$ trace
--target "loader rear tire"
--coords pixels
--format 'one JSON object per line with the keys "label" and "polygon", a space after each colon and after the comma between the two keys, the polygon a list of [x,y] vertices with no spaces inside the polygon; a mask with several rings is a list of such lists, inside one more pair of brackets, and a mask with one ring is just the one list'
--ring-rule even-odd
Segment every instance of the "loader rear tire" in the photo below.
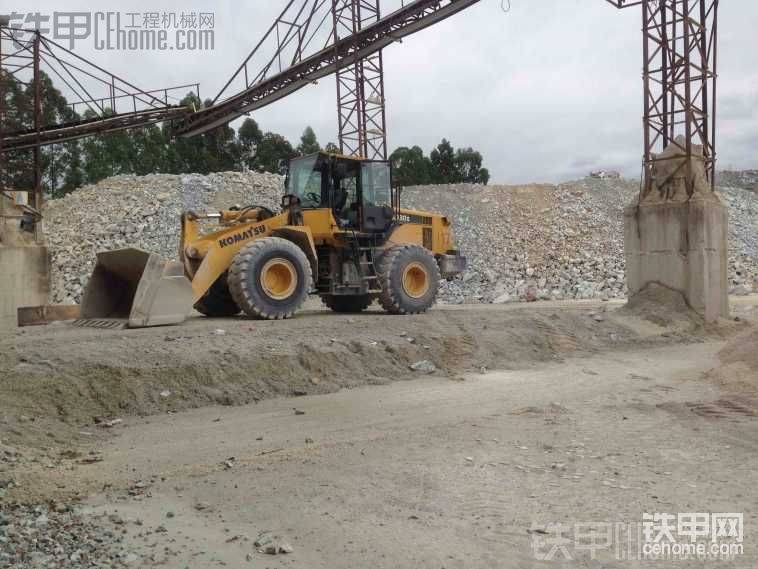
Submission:
{"label": "loader rear tire", "polygon": [[211,287],[205,295],[194,306],[195,310],[208,317],[231,317],[240,313],[241,309],[233,299],[228,286],[227,279],[227,273],[224,273]]}
{"label": "loader rear tire", "polygon": [[323,303],[334,312],[341,313],[359,313],[367,309],[373,303],[374,297],[370,295],[326,295],[322,297]]}
{"label": "loader rear tire", "polygon": [[392,314],[419,314],[428,311],[436,300],[439,287],[440,277],[439,268],[435,259],[427,249],[417,245],[408,244],[393,247],[384,254],[379,264],[379,280],[382,291],[379,296],[379,301],[384,310]]}
{"label": "loader rear tire", "polygon": [[301,307],[309,292],[312,281],[310,264],[304,252],[295,244],[285,239],[277,237],[267,237],[246,245],[236,256],[229,271],[228,284],[231,296],[245,314],[253,318],[270,320],[290,318]]}

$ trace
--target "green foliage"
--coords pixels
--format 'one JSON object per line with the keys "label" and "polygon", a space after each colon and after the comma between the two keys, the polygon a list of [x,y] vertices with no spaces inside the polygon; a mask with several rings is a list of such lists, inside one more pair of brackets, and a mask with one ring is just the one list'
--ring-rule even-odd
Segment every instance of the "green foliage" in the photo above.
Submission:
{"label": "green foliage", "polygon": [[[249,169],[284,174],[291,158],[321,151],[316,134],[310,126],[306,127],[296,148],[282,135],[272,132],[263,132],[255,120],[247,117],[237,131],[226,125],[194,137],[172,140],[172,125],[167,123],[91,137],[46,147],[41,150],[41,162],[43,170],[43,190],[49,196],[60,197],[87,183],[95,183],[107,177],[121,174],[182,173],[208,173],[220,171]],[[484,167],[482,155],[471,148],[454,149],[448,140],[444,139],[427,157],[419,146],[397,148],[390,157],[394,167],[394,184],[401,186],[468,182],[486,184],[489,180],[489,171]],[[4,128],[9,131],[33,129],[33,93],[30,86],[20,83],[11,74],[0,70],[0,76],[4,89],[6,114]],[[81,117],[69,105],[66,99],[49,77],[42,73],[42,124],[59,124],[76,120],[97,118],[98,113],[88,108]],[[33,151],[23,150],[3,154],[5,180],[9,187],[30,190],[33,186]],[[210,101],[201,101],[195,93],[188,93],[180,103],[199,110],[210,105]],[[339,154],[341,149],[330,141],[324,151]],[[103,114],[112,114],[109,108]]]}
{"label": "green foliage", "polygon": [[393,167],[393,183],[397,186],[402,186],[425,185],[431,183],[432,179],[432,164],[429,158],[425,156],[423,150],[417,146],[411,148],[401,147],[395,150],[390,157]]}
{"label": "green foliage", "polygon": [[454,161],[456,176],[460,182],[485,185],[489,182],[490,175],[487,169],[482,167],[483,159],[482,155],[478,152],[469,147],[456,150]]}
{"label": "green foliage", "polygon": [[300,155],[307,155],[316,153],[322,150],[315,133],[309,125],[303,132],[300,140],[300,144],[297,149],[297,150]]}
{"label": "green foliage", "polygon": [[79,141],[74,141],[64,144],[64,156],[65,170],[62,187],[52,192],[52,196],[56,198],[71,192],[84,184],[85,179],[82,153]]}
{"label": "green foliage", "polygon": [[455,152],[449,141],[443,138],[440,144],[431,152],[430,157],[432,168],[432,183],[438,184],[455,183],[460,182],[460,177],[456,167],[455,156]]}
{"label": "green foliage", "polygon": [[263,138],[263,134],[257,122],[251,118],[247,118],[240,127],[238,131],[238,138],[240,157],[241,163],[248,168],[253,168],[254,160],[258,148]]}
{"label": "green foliage", "polygon": [[333,154],[341,154],[341,150],[339,146],[333,142],[329,142],[324,149],[325,152]]}
{"label": "green foliage", "polygon": [[390,157],[393,164],[394,183],[398,186],[410,186],[415,185],[469,183],[476,184],[487,184],[490,178],[489,171],[482,167],[483,159],[481,154],[469,147],[455,150],[448,140],[443,139],[427,158],[420,147],[416,146],[411,148],[401,147],[395,150]]}
{"label": "green foliage", "polygon": [[282,175],[286,174],[287,164],[290,159],[298,155],[298,153],[292,146],[286,138],[281,135],[270,132],[266,132],[257,148],[257,152],[253,160],[253,167],[255,170],[277,173]]}

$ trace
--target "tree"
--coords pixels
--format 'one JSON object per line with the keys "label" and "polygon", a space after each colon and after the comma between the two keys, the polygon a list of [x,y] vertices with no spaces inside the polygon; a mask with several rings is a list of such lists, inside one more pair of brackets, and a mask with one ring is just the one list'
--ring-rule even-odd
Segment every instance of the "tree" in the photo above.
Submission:
{"label": "tree", "polygon": [[150,125],[130,132],[131,150],[129,172],[139,175],[146,175],[152,173],[168,172],[167,157],[168,142],[164,133],[157,125]]}
{"label": "tree", "polygon": [[455,159],[455,152],[452,146],[448,140],[443,138],[440,144],[431,152],[430,157],[432,168],[432,183],[443,184],[459,183],[460,181],[456,168]]}
{"label": "tree", "polygon": [[[132,173],[131,163],[132,145],[131,134],[125,131],[117,131],[99,136],[85,138],[82,144],[84,159],[84,168],[85,178],[88,183],[95,183],[107,177],[122,174]],[[93,110],[87,110],[84,114],[84,119],[92,119],[98,116]],[[104,115],[108,116],[114,114],[110,109],[106,109]]]}
{"label": "tree", "polygon": [[395,183],[401,186],[434,184],[449,184],[460,183],[487,184],[490,176],[489,171],[482,167],[483,159],[482,154],[469,147],[455,150],[447,139],[443,139],[439,145],[431,151],[429,159],[425,156],[422,149],[417,146],[411,148],[401,147],[395,150],[389,158],[392,162]]}
{"label": "tree", "polygon": [[247,118],[240,127],[238,131],[238,139],[241,164],[249,168],[253,167],[254,158],[258,148],[263,138],[263,134],[257,122],[251,118]]}
{"label": "tree", "polygon": [[[189,173],[207,174],[213,172],[228,170],[233,170],[239,167],[241,159],[240,147],[234,130],[227,125],[222,125],[208,132],[188,138],[179,138],[166,148],[165,171],[176,174]],[[181,100],[181,105],[201,109],[211,105],[211,100],[201,102],[195,93],[190,92]],[[170,137],[170,125],[163,124],[163,136],[167,142]]]}
{"label": "tree", "polygon": [[489,171],[482,167],[483,158],[481,154],[469,147],[470,148],[459,149],[456,151],[454,161],[457,179],[464,183],[481,184],[487,185],[489,178]]}
{"label": "tree", "polygon": [[393,167],[393,181],[395,185],[400,186],[425,185],[431,183],[432,177],[431,173],[432,167],[431,161],[424,154],[423,150],[417,146],[410,148],[404,147],[400,147],[393,152],[390,157]]}
{"label": "tree", "polygon": [[282,135],[266,131],[258,147],[253,163],[254,168],[261,171],[276,173],[283,175],[286,173],[287,165],[290,159],[298,155],[297,151],[291,145]]}
{"label": "tree", "polygon": [[66,164],[62,187],[51,196],[55,198],[61,197],[69,193],[82,186],[85,181],[81,148],[79,140],[75,140],[64,144],[63,158]]}
{"label": "tree", "polygon": [[324,150],[326,152],[332,154],[341,154],[341,150],[339,146],[333,142],[329,142],[326,146]]}
{"label": "tree", "polygon": [[321,148],[319,144],[315,133],[311,127],[307,126],[302,135],[300,140],[300,144],[297,149],[297,150],[300,155],[307,155],[319,152]]}

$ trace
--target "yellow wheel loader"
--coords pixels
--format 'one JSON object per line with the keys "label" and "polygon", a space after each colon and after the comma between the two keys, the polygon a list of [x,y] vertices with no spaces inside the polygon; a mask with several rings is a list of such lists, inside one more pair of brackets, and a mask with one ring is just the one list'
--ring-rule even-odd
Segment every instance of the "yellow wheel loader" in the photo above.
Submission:
{"label": "yellow wheel loader", "polygon": [[[311,292],[319,295],[328,308],[341,313],[361,312],[377,300],[388,313],[415,314],[427,311],[435,301],[441,278],[451,278],[465,270],[466,260],[455,248],[450,222],[442,215],[400,208],[400,192],[392,190],[392,175],[390,162],[366,160],[325,153],[296,158],[290,162],[280,214],[255,204],[214,213],[184,212],[179,258],[191,288],[191,306],[201,313],[213,317],[233,316],[243,312],[252,318],[281,319],[292,317]],[[149,316],[130,320],[130,326],[165,324],[176,312],[177,299],[169,315],[160,314],[162,302],[154,301],[143,307],[131,306],[121,312],[122,319],[128,313]],[[133,281],[140,270],[136,267],[125,286],[129,290],[171,290],[176,298],[185,298],[172,281],[170,289],[165,281],[176,273],[168,270],[146,283]],[[113,286],[118,279],[110,275],[86,291],[81,313],[86,318],[109,318],[107,314],[87,309],[87,297],[103,299],[102,282]],[[98,271],[107,273],[108,256],[124,252],[99,255]],[[160,295],[144,293],[139,297],[153,299]]]}

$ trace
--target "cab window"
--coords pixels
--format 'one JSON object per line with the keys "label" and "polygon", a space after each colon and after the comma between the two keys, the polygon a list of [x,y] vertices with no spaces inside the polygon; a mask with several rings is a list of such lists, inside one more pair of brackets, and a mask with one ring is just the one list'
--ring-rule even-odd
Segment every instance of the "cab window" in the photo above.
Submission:
{"label": "cab window", "polygon": [[323,166],[317,155],[292,160],[290,167],[287,182],[287,187],[288,193],[293,194],[300,198],[302,207],[307,208],[317,208],[321,205],[322,199],[322,174]]}
{"label": "cab window", "polygon": [[371,207],[383,207],[392,205],[390,170],[389,165],[383,162],[362,163],[362,180],[363,200],[365,205]]}

